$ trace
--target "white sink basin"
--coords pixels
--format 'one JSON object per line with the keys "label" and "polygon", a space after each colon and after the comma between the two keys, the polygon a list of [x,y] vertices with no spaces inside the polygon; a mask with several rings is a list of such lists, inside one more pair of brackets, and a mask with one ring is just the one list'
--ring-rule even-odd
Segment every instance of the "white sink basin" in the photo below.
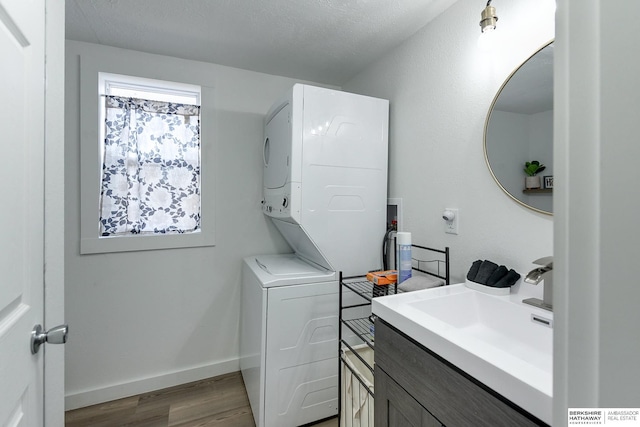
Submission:
{"label": "white sink basin", "polygon": [[551,326],[553,313],[521,303],[522,297],[489,295],[467,288],[462,284],[384,297],[374,298],[372,306],[373,312],[385,321],[543,421],[551,425],[552,417],[552,350],[553,333]]}

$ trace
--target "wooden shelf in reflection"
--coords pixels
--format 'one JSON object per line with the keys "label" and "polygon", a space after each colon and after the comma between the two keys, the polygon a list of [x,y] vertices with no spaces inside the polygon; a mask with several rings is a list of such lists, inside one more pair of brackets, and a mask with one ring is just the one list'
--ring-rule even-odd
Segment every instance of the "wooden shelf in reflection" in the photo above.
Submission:
{"label": "wooden shelf in reflection", "polygon": [[554,189],[550,188],[539,188],[537,189],[524,189],[523,192],[524,193],[530,194],[535,193],[552,193]]}

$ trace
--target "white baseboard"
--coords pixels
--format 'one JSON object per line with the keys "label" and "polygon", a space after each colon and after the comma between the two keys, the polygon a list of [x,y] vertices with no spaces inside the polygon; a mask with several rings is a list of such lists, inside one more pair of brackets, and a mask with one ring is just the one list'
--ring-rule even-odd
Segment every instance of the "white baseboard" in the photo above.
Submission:
{"label": "white baseboard", "polygon": [[235,358],[207,365],[164,374],[148,378],[132,380],[133,381],[98,388],[65,395],[65,410],[71,410],[96,404],[118,399],[191,382],[213,377],[240,370],[239,359]]}

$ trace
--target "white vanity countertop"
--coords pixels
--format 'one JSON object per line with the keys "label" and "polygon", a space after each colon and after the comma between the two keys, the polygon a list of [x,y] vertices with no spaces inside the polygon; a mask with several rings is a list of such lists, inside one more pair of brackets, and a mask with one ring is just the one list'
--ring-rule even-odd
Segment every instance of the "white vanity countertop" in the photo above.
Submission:
{"label": "white vanity countertop", "polygon": [[[553,333],[552,328],[544,325],[545,320],[552,323],[553,316],[551,312],[521,303],[522,295],[497,296],[485,294],[468,288],[463,284],[442,287],[375,298],[372,303],[372,312],[394,327],[551,426],[552,418],[552,393]],[[543,322],[533,320],[534,316]]]}

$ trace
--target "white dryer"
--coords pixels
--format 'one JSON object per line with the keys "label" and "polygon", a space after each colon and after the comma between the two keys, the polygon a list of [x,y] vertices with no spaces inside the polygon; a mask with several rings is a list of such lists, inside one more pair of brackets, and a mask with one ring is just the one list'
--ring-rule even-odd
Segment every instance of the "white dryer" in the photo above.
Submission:
{"label": "white dryer", "polygon": [[387,100],[306,85],[296,84],[284,97],[273,105],[265,118],[265,136],[263,148],[263,211],[272,221],[297,254],[330,270],[341,271],[347,276],[358,275],[382,266],[380,246],[385,233],[387,191],[388,121],[389,104]]}
{"label": "white dryer", "polygon": [[241,322],[240,362],[244,380],[257,427],[287,427],[298,426],[336,415],[338,378],[337,353],[338,322],[336,310],[338,303],[338,282],[335,273],[312,265],[293,254],[283,255],[263,255],[244,258],[242,276],[242,296],[243,314]]}

